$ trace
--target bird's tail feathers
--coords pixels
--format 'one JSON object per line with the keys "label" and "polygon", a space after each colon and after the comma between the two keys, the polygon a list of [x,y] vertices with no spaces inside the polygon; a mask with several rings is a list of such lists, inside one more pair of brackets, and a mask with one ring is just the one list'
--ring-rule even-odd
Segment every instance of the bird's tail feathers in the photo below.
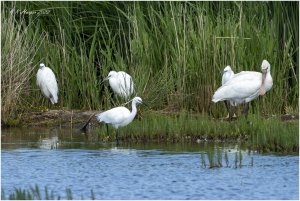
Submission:
{"label": "bird's tail feathers", "polygon": [[219,100],[214,98],[211,100],[215,103],[220,101]]}
{"label": "bird's tail feathers", "polygon": [[58,102],[58,97],[59,96],[50,94],[50,100],[52,104],[54,104]]}
{"label": "bird's tail feathers", "polygon": [[212,101],[215,103],[221,101],[221,100],[217,95],[217,94],[216,92],[213,96]]}
{"label": "bird's tail feathers", "polygon": [[58,102],[58,97],[54,97],[50,98],[51,103],[54,104]]}

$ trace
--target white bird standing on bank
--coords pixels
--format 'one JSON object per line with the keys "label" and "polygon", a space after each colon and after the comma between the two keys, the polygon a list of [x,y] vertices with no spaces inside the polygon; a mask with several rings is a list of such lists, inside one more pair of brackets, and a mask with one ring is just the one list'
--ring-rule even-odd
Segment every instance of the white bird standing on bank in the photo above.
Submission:
{"label": "white bird standing on bank", "polygon": [[45,96],[50,99],[51,103],[54,104],[58,102],[58,88],[56,79],[55,75],[52,70],[48,67],[47,67],[42,63],[41,62],[40,67],[37,73],[37,82],[36,82],[39,87],[44,95]]}
{"label": "white bird standing on bank", "polygon": [[234,76],[234,72],[232,70],[230,66],[226,66],[223,71],[222,81],[222,85],[223,85],[228,81]]}
{"label": "white bird standing on bank", "polygon": [[[234,70],[233,72],[230,66],[226,66],[223,71],[222,82],[222,86],[234,76]],[[228,116],[231,117],[230,110],[230,101],[226,100],[224,101],[228,114]],[[234,104],[233,102],[232,104]]]}
{"label": "white bird standing on bank", "polygon": [[117,71],[110,71],[108,75],[101,83],[107,80],[109,80],[109,83],[113,91],[118,95],[123,98],[127,99],[133,94],[134,90],[134,86],[132,78],[130,75],[123,71],[115,72]]}
{"label": "white bird standing on bank", "polygon": [[216,102],[221,101],[228,100],[235,104],[235,105],[244,103],[245,105],[243,112],[247,117],[249,106],[249,102],[255,99],[260,95],[263,95],[273,87],[273,81],[270,72],[270,65],[267,60],[263,60],[261,67],[262,73],[253,71],[243,71],[235,75],[216,91],[213,97],[212,101],[216,103]]}
{"label": "white bird standing on bank", "polygon": [[[116,107],[96,115],[97,120],[101,123],[102,122],[106,124],[106,127],[109,123],[110,124],[116,129],[117,129],[116,134],[116,139],[118,144],[118,129],[119,127],[123,127],[131,123],[136,115],[137,111],[136,104],[142,104],[146,105],[142,100],[140,97],[136,97],[132,99],[132,109],[131,113],[130,110],[125,107],[121,106],[122,107]],[[82,131],[86,131],[86,127],[91,119],[92,115],[86,124],[83,126]],[[108,126],[107,128],[107,134],[108,132]]]}

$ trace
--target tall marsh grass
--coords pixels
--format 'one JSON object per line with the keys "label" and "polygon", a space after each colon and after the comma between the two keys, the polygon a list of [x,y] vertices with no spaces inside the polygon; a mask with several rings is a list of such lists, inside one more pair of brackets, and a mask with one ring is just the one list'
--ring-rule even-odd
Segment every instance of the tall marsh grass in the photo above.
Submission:
{"label": "tall marsh grass", "polygon": [[68,108],[87,109],[107,109],[126,101],[115,98],[107,84],[99,85],[99,81],[105,77],[110,70],[123,70],[131,74],[135,83],[137,95],[148,101],[153,110],[206,112],[218,117],[225,114],[224,104],[214,104],[210,101],[214,91],[220,86],[222,69],[227,65],[231,65],[234,71],[251,70],[259,71],[262,60],[267,59],[271,64],[271,72],[274,82],[274,87],[267,95],[253,102],[251,111],[256,113],[277,114],[285,113],[285,108],[298,108],[299,89],[298,85],[299,51],[298,2],[14,2],[2,2],[1,18],[2,64],[1,72],[2,76],[2,116],[8,116],[24,105],[38,106],[48,103],[41,95],[35,84],[35,75],[40,61],[53,69],[57,77],[59,88],[59,106]]}
{"label": "tall marsh grass", "polygon": [[[186,111],[178,113],[162,114],[162,112],[150,112],[143,114],[129,125],[119,129],[119,139],[125,143],[129,142],[134,143],[148,142],[171,143],[178,143],[182,142],[193,143],[203,143],[211,141],[218,142],[239,142],[244,143],[251,149],[266,152],[295,153],[299,151],[299,127],[298,122],[283,122],[277,117],[271,117],[267,119],[258,115],[249,115],[248,119],[242,118],[231,123],[214,119],[205,114],[192,114]],[[106,127],[102,125],[95,127],[95,131],[90,132],[92,139],[96,139],[99,141],[115,141],[115,136],[116,132],[114,128],[110,127],[107,135]]]}
{"label": "tall marsh grass", "polygon": [[41,42],[44,37],[44,33],[39,33],[28,28],[25,23],[25,19],[23,17],[17,18],[14,14],[7,13],[2,13],[1,22],[1,97],[1,112],[3,121],[7,121],[9,117],[17,117],[19,112],[23,109],[22,106],[26,102],[24,96],[31,94],[33,89],[30,83],[34,73],[35,62],[34,58],[37,53],[37,49],[41,46]]}

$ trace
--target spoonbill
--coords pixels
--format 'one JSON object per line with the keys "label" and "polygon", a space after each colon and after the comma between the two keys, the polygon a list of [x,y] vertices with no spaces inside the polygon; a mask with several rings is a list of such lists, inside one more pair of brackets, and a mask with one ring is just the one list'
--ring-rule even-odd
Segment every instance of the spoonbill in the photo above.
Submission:
{"label": "spoonbill", "polygon": [[48,67],[45,66],[45,64],[41,63],[39,69],[37,73],[37,80],[36,82],[43,94],[45,96],[50,99],[51,103],[54,104],[58,102],[58,87],[55,75],[52,70]]}
{"label": "spoonbill", "polygon": [[117,71],[110,71],[107,77],[103,79],[102,83],[107,80],[109,80],[109,82],[110,86],[115,93],[121,97],[127,99],[133,94],[134,90],[134,86],[132,78],[130,75],[123,71],[115,72]]}
{"label": "spoonbill", "polygon": [[[263,60],[261,67],[261,72],[263,73],[252,71],[243,71],[235,75],[216,91],[213,96],[212,101],[216,103],[216,102],[228,100],[236,106],[238,104],[244,103],[243,114],[247,117],[248,112],[249,108],[249,102],[255,99],[260,95],[262,96],[273,87],[273,82],[272,77],[270,73],[270,68],[271,68],[270,64],[267,60]],[[231,121],[231,116],[229,118]]]}
{"label": "spoonbill", "polygon": [[[222,86],[234,76],[234,70],[233,72],[230,66],[226,66],[223,71],[222,82]],[[230,101],[226,100],[224,101],[228,114],[228,116],[231,117],[230,113],[229,115],[230,111]]]}
{"label": "spoonbill", "polygon": [[111,109],[98,114],[95,114],[90,117],[88,121],[83,127],[81,130],[84,132],[86,131],[86,128],[89,123],[89,122],[94,115],[95,115],[97,120],[100,124],[102,122],[106,124],[107,131],[108,134],[108,127],[107,125],[110,124],[116,129],[116,140],[118,145],[118,129],[119,127],[123,127],[131,123],[136,115],[137,114],[137,110],[136,105],[138,104],[142,104],[146,105],[142,100],[140,97],[136,97],[132,99],[132,109],[131,113],[130,110],[123,106],[117,107]]}

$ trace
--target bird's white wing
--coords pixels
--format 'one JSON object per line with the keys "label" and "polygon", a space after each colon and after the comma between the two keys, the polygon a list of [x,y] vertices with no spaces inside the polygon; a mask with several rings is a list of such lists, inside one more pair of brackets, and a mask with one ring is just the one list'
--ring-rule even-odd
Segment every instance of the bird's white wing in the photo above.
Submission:
{"label": "bird's white wing", "polygon": [[43,70],[39,69],[36,76],[37,78],[36,82],[37,86],[41,87],[39,86],[41,86],[42,78],[42,71]]}
{"label": "bird's white wing", "polygon": [[110,87],[111,87],[113,91],[119,95],[121,95],[121,90],[119,85],[120,85],[118,77],[111,77],[109,80]]}
{"label": "bird's white wing", "polygon": [[129,114],[130,116],[130,112],[127,108],[123,107],[116,107],[101,113],[97,115],[96,114],[97,119],[99,122],[103,122],[109,124],[119,124],[123,122],[127,117]]}
{"label": "bird's white wing", "polygon": [[47,83],[48,90],[52,93],[55,94],[59,93],[58,92],[58,88],[56,79],[55,75],[51,69],[47,67],[45,67],[44,70],[44,79],[45,83]]}
{"label": "bird's white wing", "polygon": [[262,80],[262,76],[261,73],[255,72],[248,73],[242,72],[244,73],[239,73],[234,75],[233,78],[228,81],[221,87],[216,91],[213,97],[213,101],[216,102],[224,100],[237,99],[243,99],[251,96],[254,94],[256,94],[259,89],[261,85]]}
{"label": "bird's white wing", "polygon": [[133,84],[132,77],[130,75],[123,71],[119,71],[118,74],[118,78],[120,85],[121,86],[123,91],[128,95],[131,95],[129,94],[133,93],[134,86]]}

